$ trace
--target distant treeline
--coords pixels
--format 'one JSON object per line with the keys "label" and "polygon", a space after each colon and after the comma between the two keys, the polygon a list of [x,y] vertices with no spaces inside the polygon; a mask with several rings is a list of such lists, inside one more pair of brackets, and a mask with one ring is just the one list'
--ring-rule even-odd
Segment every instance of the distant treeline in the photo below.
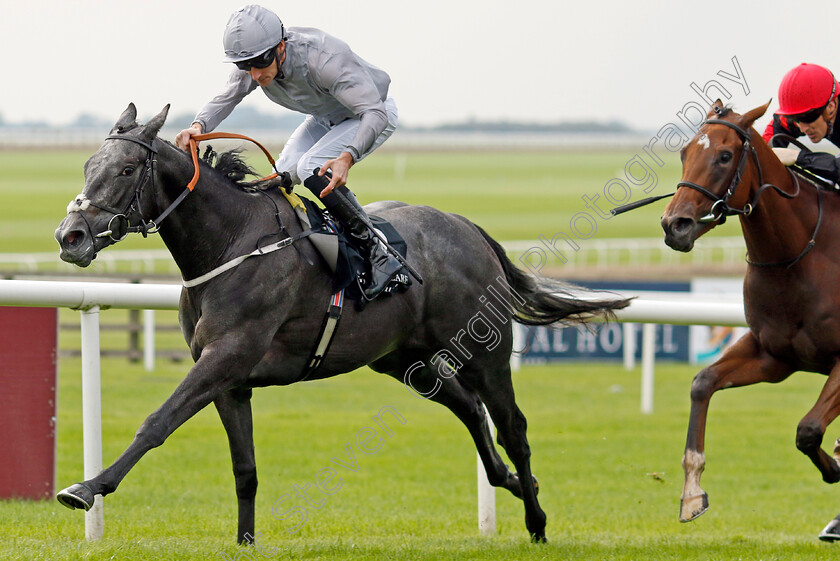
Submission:
{"label": "distant treeline", "polygon": [[500,132],[559,133],[589,133],[596,132],[629,133],[634,131],[630,126],[618,121],[601,122],[591,121],[561,122],[551,123],[536,123],[505,121],[482,121],[470,120],[465,122],[446,124],[433,127],[413,127],[412,130],[425,131],[452,132],[484,132],[495,133]]}
{"label": "distant treeline", "polygon": [[[465,121],[440,125],[432,127],[413,127],[409,125],[401,125],[400,129],[427,132],[478,132],[497,133],[501,132],[554,133],[626,133],[636,132],[630,126],[615,120],[605,122],[591,121],[558,122],[554,123],[538,123],[507,121],[481,121],[470,119]],[[283,110],[273,113],[267,113],[248,106],[238,106],[225,121],[226,128],[233,130],[255,130],[264,129],[293,131],[303,120],[303,115]],[[113,121],[84,112],[62,128],[107,130],[113,125]],[[8,122],[0,113],[0,127],[36,129],[53,127],[48,123],[43,121]],[[192,123],[195,113],[171,114],[167,120],[167,125],[174,128],[184,128]],[[139,120],[146,120],[150,115]]]}

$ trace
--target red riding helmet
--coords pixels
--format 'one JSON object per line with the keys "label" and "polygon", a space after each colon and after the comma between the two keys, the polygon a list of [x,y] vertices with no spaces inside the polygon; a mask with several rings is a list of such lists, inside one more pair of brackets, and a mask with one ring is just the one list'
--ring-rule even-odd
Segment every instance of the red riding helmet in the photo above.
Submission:
{"label": "red riding helmet", "polygon": [[826,68],[815,64],[803,63],[788,72],[783,78],[779,87],[778,96],[780,106],[777,113],[783,115],[796,115],[823,108],[827,105],[830,100],[836,98],[840,92],[840,86],[835,79],[833,73]]}

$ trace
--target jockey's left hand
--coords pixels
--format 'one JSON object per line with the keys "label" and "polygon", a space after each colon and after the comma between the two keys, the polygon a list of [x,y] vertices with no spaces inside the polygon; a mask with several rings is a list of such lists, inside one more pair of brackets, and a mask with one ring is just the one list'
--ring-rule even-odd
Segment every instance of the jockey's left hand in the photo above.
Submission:
{"label": "jockey's left hand", "polygon": [[796,161],[800,152],[800,149],[775,147],[771,149],[779,159],[785,166],[789,166],[795,164]]}
{"label": "jockey's left hand", "polygon": [[352,156],[349,152],[342,152],[337,158],[326,161],[321,167],[319,172],[319,176],[325,175],[326,171],[330,170],[332,176],[330,182],[319,195],[322,198],[332,192],[335,188],[346,184],[350,168],[354,165],[354,160]]}
{"label": "jockey's left hand", "polygon": [[194,122],[190,127],[179,132],[175,139],[176,146],[182,150],[188,152],[189,150],[189,139],[193,136],[202,134],[203,130],[203,126],[199,122]]}

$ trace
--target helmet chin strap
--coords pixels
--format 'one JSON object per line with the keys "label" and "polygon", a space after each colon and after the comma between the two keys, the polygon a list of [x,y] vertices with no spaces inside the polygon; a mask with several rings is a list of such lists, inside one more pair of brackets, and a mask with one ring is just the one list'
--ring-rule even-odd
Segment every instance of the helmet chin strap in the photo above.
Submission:
{"label": "helmet chin strap", "polygon": [[278,57],[275,57],[275,62],[277,73],[274,80],[284,80],[285,76],[282,70],[282,64],[284,63],[286,56],[286,49],[285,38],[279,44],[283,46],[282,55]]}
{"label": "helmet chin strap", "polygon": [[833,99],[834,107],[833,113],[830,118],[831,119],[826,119],[827,131],[825,136],[828,137],[832,134],[838,111],[838,103],[840,103],[840,99],[836,98]]}

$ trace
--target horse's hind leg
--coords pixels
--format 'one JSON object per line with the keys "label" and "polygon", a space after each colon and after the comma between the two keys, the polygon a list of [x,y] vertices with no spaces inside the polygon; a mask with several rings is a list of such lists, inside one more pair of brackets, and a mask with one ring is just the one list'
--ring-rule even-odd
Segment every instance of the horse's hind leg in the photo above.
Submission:
{"label": "horse's hind leg", "polygon": [[500,456],[494,445],[482,402],[474,391],[460,382],[456,376],[439,376],[437,372],[425,366],[426,362],[419,359],[414,362],[401,360],[398,367],[389,366],[387,371],[382,368],[383,364],[374,365],[378,371],[383,372],[406,384],[414,393],[447,407],[467,428],[475,444],[478,453],[487,474],[489,483],[494,486],[505,488],[517,497],[522,498],[517,476],[511,472]]}
{"label": "horse's hind leg", "polygon": [[241,544],[253,540],[255,519],[255,498],[258,484],[253,441],[253,425],[251,407],[251,388],[235,388],[222,394],[214,402],[228,437],[233,467],[238,503],[238,521],[237,542]]}
{"label": "horse's hind leg", "polygon": [[839,441],[835,444],[833,457],[829,455],[821,447],[822,442],[826,428],[840,413],[840,364],[830,372],[817,401],[809,412],[800,422],[797,428],[796,444],[798,449],[806,455],[820,471],[825,482],[834,483],[840,481],[840,452]]}
{"label": "horse's hind leg", "polygon": [[[515,396],[511,380],[509,364],[495,367],[502,371],[494,376],[488,375],[486,370],[474,384],[499,432],[499,438],[516,469],[525,509],[526,526],[533,542],[545,542],[546,515],[540,506],[537,497],[537,489],[534,483],[535,479],[531,471],[530,460],[531,453],[526,434],[527,420],[515,402]],[[474,382],[467,372],[462,374],[470,383]]]}

